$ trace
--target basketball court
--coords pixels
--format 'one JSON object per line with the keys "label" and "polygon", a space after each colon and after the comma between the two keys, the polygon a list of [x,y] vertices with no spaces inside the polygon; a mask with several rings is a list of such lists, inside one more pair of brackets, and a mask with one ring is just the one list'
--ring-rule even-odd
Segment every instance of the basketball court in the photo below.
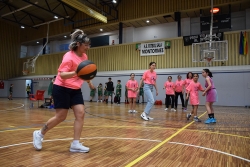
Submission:
{"label": "basketball court", "polygon": [[[70,142],[72,141],[74,116],[70,109],[66,120],[48,132],[43,141],[43,148],[40,152],[35,150],[32,143],[32,135],[33,131],[41,128],[48,119],[55,115],[55,109],[38,108],[36,103],[33,108],[29,108],[29,100],[22,98],[11,100],[0,98],[0,111],[1,115],[0,120],[0,166],[61,166],[82,166],[95,167],[112,166],[116,167],[121,166],[162,166],[166,167],[209,166],[240,166],[245,167],[250,166],[250,109],[242,107],[228,107],[214,106],[217,120],[217,124],[206,124],[186,120],[186,116],[187,112],[182,112],[179,108],[178,112],[164,111],[165,105],[155,105],[151,112],[152,121],[144,121],[140,118],[140,114],[143,110],[146,104],[137,104],[135,109],[139,112],[134,114],[128,113],[129,105],[122,103],[121,105],[92,102],[85,102],[86,110],[84,127],[83,128],[81,142],[90,149],[90,153],[73,153],[69,152]],[[203,122],[207,118],[207,114],[204,106],[199,106],[198,114]],[[188,106],[189,112],[192,106]]]}

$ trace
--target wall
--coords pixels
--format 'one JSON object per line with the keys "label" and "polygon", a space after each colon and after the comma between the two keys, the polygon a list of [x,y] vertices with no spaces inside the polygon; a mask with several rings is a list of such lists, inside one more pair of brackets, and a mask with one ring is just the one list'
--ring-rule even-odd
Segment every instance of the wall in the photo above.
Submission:
{"label": "wall", "polygon": [[[213,74],[213,80],[218,93],[219,101],[215,103],[215,105],[224,106],[241,106],[250,105],[250,65],[246,66],[235,66],[209,67]],[[154,95],[156,100],[162,100],[164,103],[165,95],[165,90],[162,89],[165,82],[170,74],[173,78],[173,81],[176,81],[177,75],[181,75],[184,80],[186,77],[186,73],[190,71],[194,73],[198,73],[200,77],[199,76],[199,81],[204,88],[205,81],[201,74],[202,70],[208,67],[198,67],[194,68],[184,68],[162,69],[156,69],[157,74],[158,76],[157,83],[159,95],[156,98],[154,89]],[[125,100],[124,93],[125,95],[125,85],[129,78],[130,73],[136,73],[135,79],[139,82],[142,75],[145,70],[135,70],[131,71],[122,71],[102,72],[98,72],[97,76],[93,80],[93,85],[98,86],[100,82],[105,86],[105,82],[107,82],[109,77],[112,77],[115,87],[118,79],[121,80],[122,88],[122,94],[121,101],[124,102]],[[21,97],[22,94],[25,98],[25,80],[20,80],[25,77],[18,78],[14,78],[8,82],[14,84],[14,92],[13,97]],[[39,89],[46,90],[45,97],[48,97],[47,92],[50,80],[33,80],[38,83],[34,87],[34,91]],[[90,90],[87,84],[83,84],[82,88],[83,96],[85,101],[89,101],[89,96]],[[48,77],[52,78],[54,76],[27,76],[29,79],[33,78],[37,78]],[[205,97],[201,96],[200,92],[200,105],[205,105]],[[95,102],[97,99],[97,93],[94,100]],[[181,104],[180,101],[179,99],[179,104]],[[234,86],[237,85],[237,88]]]}

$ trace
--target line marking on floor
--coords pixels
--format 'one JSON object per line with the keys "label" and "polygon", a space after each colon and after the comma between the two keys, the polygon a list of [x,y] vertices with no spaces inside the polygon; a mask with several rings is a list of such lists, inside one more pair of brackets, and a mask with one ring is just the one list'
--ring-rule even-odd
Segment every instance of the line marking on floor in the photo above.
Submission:
{"label": "line marking on floor", "polygon": [[245,161],[250,162],[250,160],[239,156],[236,156],[236,155],[221,151],[205,147],[194,145],[184,143],[174,142],[168,142],[171,144],[175,144],[188,146],[193,147],[199,148],[212,151],[223,154],[237,158]]}
{"label": "line marking on floor", "polygon": [[[166,143],[177,135],[188,127],[195,122],[193,121],[191,122],[185,126],[180,129],[172,135],[157,145],[150,150],[145,153],[136,159],[125,166],[126,167],[130,167],[134,165],[143,159],[156,150]],[[199,118],[206,114],[208,112],[204,112],[203,114],[199,116]]]}
{"label": "line marking on floor", "polygon": [[[162,142],[159,140],[146,139],[136,138],[127,138],[111,137],[86,137],[84,138],[79,138],[82,140],[100,139],[107,139],[122,140],[133,140],[142,141],[157,142]],[[3,146],[0,146],[0,149],[5,148],[7,148],[17,146],[31,144],[34,142],[23,142],[25,143],[20,143]],[[62,141],[73,140],[73,138],[64,138],[62,139],[58,139],[44,140],[41,142],[47,142]]]}

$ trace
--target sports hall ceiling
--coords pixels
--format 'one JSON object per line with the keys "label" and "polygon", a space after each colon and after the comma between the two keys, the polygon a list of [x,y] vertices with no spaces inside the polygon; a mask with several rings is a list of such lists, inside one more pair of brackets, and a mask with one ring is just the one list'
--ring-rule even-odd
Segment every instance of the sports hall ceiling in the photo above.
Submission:
{"label": "sports hall ceiling", "polygon": [[[74,28],[80,28],[88,25],[84,25],[84,20],[81,20],[82,23],[79,25],[78,21],[75,17],[77,13],[82,12],[67,4],[63,2],[65,0],[0,0],[0,11],[1,19],[13,24],[27,27],[38,28],[40,24],[56,20],[53,16],[58,16],[58,19],[64,19],[64,24],[70,24],[74,23],[79,27],[75,26]],[[110,11],[117,11],[117,13],[122,1],[125,3],[126,0],[116,0],[116,3],[111,2],[114,0],[77,0],[92,9],[106,16],[109,22],[111,20],[116,20],[119,16],[115,14],[116,12],[107,12]],[[174,12],[169,14],[148,17],[146,18],[140,18],[123,22],[123,28],[129,27],[133,27],[135,28],[173,22],[175,21]],[[85,33],[89,35],[107,32],[115,31],[119,30],[119,22],[111,25],[104,25],[92,28],[84,29]],[[204,16],[210,16],[210,8],[205,9],[196,9],[184,11],[181,11],[181,18],[185,18],[189,17],[191,18],[200,16],[200,12]],[[237,1],[234,3],[230,4],[231,8],[231,12],[243,11],[248,8],[250,8],[250,4],[249,1]],[[221,8],[220,9],[220,14],[229,13],[229,4],[225,4],[217,7]],[[50,40],[64,40],[63,35],[54,37],[50,37]],[[104,30],[100,33],[100,28]],[[25,43],[26,46],[31,44]],[[91,16],[89,19],[93,19]],[[101,23],[98,20],[97,23]],[[149,22],[147,23],[147,19]]]}

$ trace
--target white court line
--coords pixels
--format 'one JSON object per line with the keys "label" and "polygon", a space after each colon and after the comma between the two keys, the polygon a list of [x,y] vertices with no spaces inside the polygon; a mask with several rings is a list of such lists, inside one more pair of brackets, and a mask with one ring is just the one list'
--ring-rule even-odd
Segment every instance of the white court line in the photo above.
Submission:
{"label": "white court line", "polygon": [[[1,111],[5,111],[18,109],[24,107],[24,104],[20,103],[15,103],[14,101],[15,104],[21,104],[21,106],[9,109],[4,110],[0,110]],[[5,101],[0,101],[0,102],[4,102]],[[12,102],[12,103],[13,103],[13,102]]]}
{"label": "white court line", "polygon": [[242,157],[238,156],[228,153],[213,149],[205,147],[194,145],[182,143],[176,142],[168,142],[171,144],[176,144],[188,146],[199,148],[212,151],[227,155],[240,159],[245,161],[250,162],[250,160]]}
{"label": "white court line", "polygon": [[[162,142],[159,140],[152,140],[148,139],[132,138],[125,138],[109,137],[89,137],[85,138],[79,138],[83,140],[86,139],[84,140],[95,139],[108,139],[123,140],[134,140],[143,141],[158,142]],[[2,148],[6,148],[11,147],[30,144],[34,143],[32,142],[24,142],[26,143],[11,144],[13,145],[0,146],[0,150]],[[73,138],[65,138],[63,139],[59,139],[47,140],[43,140],[43,142],[49,142],[58,141],[73,140]]]}

